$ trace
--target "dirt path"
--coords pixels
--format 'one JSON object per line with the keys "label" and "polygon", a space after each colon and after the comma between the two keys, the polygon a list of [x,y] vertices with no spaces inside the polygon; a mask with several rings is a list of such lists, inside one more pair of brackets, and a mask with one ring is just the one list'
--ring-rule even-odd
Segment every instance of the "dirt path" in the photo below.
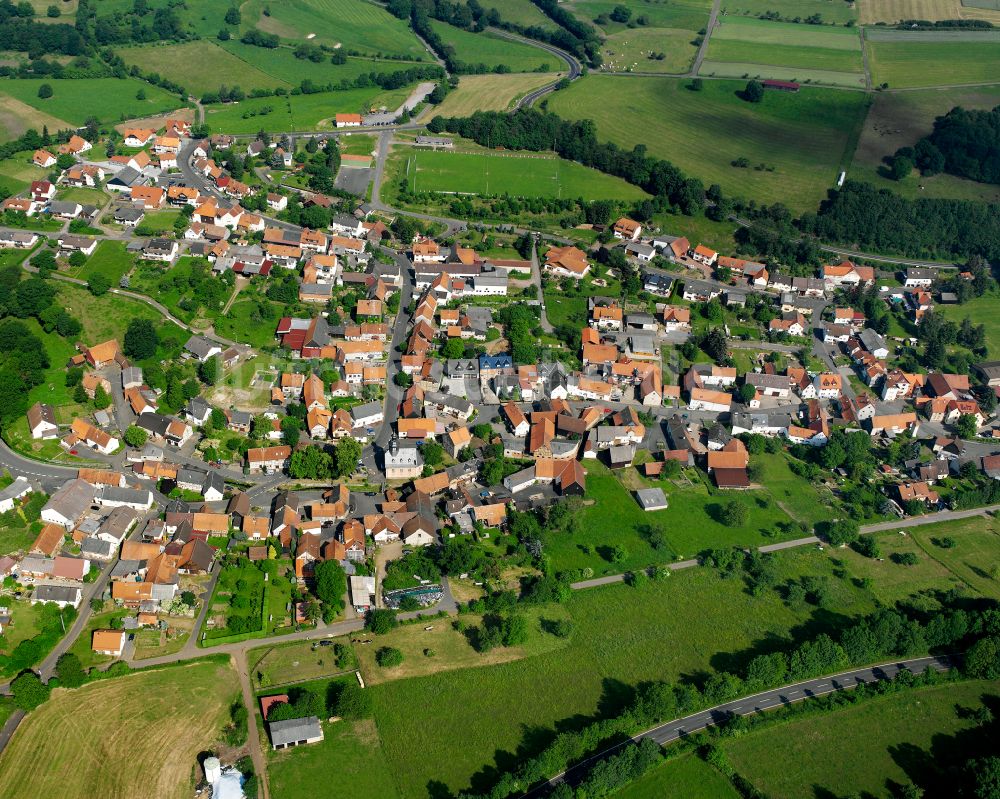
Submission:
{"label": "dirt path", "polygon": [[269,799],[267,764],[261,744],[257,722],[258,706],[251,684],[245,652],[241,650],[233,654],[232,659],[240,680],[243,700],[248,712],[248,742],[251,756],[257,776],[259,788],[259,798],[264,799]]}

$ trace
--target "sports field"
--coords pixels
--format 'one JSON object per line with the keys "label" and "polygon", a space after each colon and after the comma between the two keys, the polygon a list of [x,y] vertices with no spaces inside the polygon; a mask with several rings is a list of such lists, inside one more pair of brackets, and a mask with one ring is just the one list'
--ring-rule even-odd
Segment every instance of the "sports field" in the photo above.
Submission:
{"label": "sports field", "polygon": [[460,194],[507,194],[526,197],[556,197],[623,200],[635,200],[647,196],[642,190],[617,178],[560,158],[534,154],[508,153],[504,154],[478,153],[461,153],[412,149],[402,150],[393,157],[403,162],[403,170],[413,192],[440,192]]}
{"label": "sports field", "polygon": [[448,47],[454,48],[456,58],[461,62],[472,65],[485,64],[488,69],[503,65],[513,72],[555,71],[564,63],[547,52],[527,44],[513,41],[488,33],[476,33],[460,29],[436,20],[431,20],[431,26]]}
{"label": "sports field", "polygon": [[[850,161],[868,104],[862,93],[805,88],[794,94],[769,91],[761,104],[748,104],[738,96],[746,81],[705,81],[701,91],[692,91],[691,80],[590,75],[550,97],[548,109],[568,119],[594,119],[600,137],[628,148],[643,143],[652,154],[669,160],[708,185],[718,182],[728,194],[764,202],[783,202],[795,211],[813,209],[835,182],[839,170]],[[750,160],[751,168],[736,168],[731,163],[742,156]],[[753,168],[763,163],[764,170]]]}
{"label": "sports field", "polygon": [[[102,122],[116,122],[120,120],[151,115],[178,108],[183,105],[178,96],[136,79],[95,78],[91,79],[20,79],[4,80],[0,85],[0,92],[43,112],[77,126],[83,125],[89,117],[95,116]],[[53,96],[46,99],[38,98],[39,85],[46,82],[53,88]],[[139,100],[136,96],[141,89],[145,94],[145,99]]]}
{"label": "sports field", "polygon": [[980,32],[915,32],[875,29],[865,31],[873,84],[887,83],[890,88],[926,87],[984,83],[999,84],[1000,76],[996,66],[1000,61],[1000,31]]}
{"label": "sports field", "polygon": [[[699,73],[705,75],[712,74],[738,76],[745,74],[767,77],[795,78],[803,82],[823,82],[841,85],[863,85],[861,43],[857,31],[843,27],[819,26],[768,21],[735,16],[725,18],[715,29],[710,39],[706,62]],[[732,66],[728,70],[722,66],[726,62]]]}
{"label": "sports field", "polygon": [[909,197],[937,197],[1000,202],[1000,187],[964,179],[943,173],[930,177],[924,177],[915,172],[900,182],[879,174],[884,167],[882,159],[895,153],[900,147],[911,146],[931,132],[934,119],[956,106],[968,109],[991,109],[1000,104],[1000,86],[959,89],[931,89],[916,91],[875,93],[849,172],[850,177],[871,182]]}
{"label": "sports field", "polygon": [[56,689],[51,699],[22,722],[0,759],[0,794],[7,799],[35,799],[41,796],[58,796],[67,799],[88,799],[98,796],[114,799],[138,796],[153,796],[171,799],[190,796],[190,778],[197,765],[196,756],[219,739],[222,725],[228,717],[228,707],[238,693],[236,676],[229,667],[210,662],[148,672],[98,682],[75,690]]}
{"label": "sports field", "polygon": [[469,75],[460,77],[458,87],[450,92],[441,105],[429,108],[424,118],[428,119],[438,115],[449,116],[467,116],[477,111],[502,111],[508,109],[520,98],[531,91],[546,85],[557,79],[560,73],[527,73],[512,75]]}
{"label": "sports field", "polygon": [[416,60],[429,60],[429,54],[409,28],[406,21],[396,18],[379,5],[361,0],[283,0],[279,3],[272,3],[265,0],[249,0],[241,5],[244,27],[254,26],[294,43],[306,41],[373,55],[394,55]]}
{"label": "sports field", "polygon": [[[273,89],[279,87],[289,88],[289,83],[266,73],[208,40],[187,43],[121,48],[117,52],[129,66],[136,65],[144,71],[166,75],[192,93],[197,96],[219,89],[220,85],[238,86],[248,93],[255,89]],[[257,61],[262,64],[270,61],[272,52],[268,51],[266,58],[262,56],[263,51],[259,48],[254,48],[258,56]]]}
{"label": "sports field", "polygon": [[940,784],[948,766],[976,755],[974,738],[961,733],[976,726],[975,721],[958,709],[982,707],[983,698],[1000,695],[1000,681],[969,681],[955,684],[920,688],[878,698],[856,705],[801,719],[725,741],[721,744],[738,773],[750,780],[763,794],[776,799],[809,796],[838,796],[855,795],[888,799],[900,795],[889,790],[889,785],[916,781],[922,785]]}
{"label": "sports field", "polygon": [[399,107],[409,94],[410,89],[384,91],[377,87],[282,97],[271,97],[248,99],[238,103],[206,106],[206,121],[213,129],[230,133],[254,133],[262,129],[275,133],[332,128],[332,119],[336,113],[366,112],[371,108],[385,107],[394,110]]}

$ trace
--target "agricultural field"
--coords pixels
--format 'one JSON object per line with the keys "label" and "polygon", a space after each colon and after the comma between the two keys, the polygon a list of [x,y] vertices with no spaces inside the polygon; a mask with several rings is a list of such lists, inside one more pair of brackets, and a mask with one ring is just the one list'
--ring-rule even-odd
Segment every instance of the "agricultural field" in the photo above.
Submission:
{"label": "agricultural field", "polygon": [[1000,105],[1000,86],[961,89],[931,89],[916,91],[877,93],[874,97],[848,175],[854,179],[864,180],[908,197],[935,197],[1000,202],[1000,188],[942,173],[925,178],[916,172],[899,182],[883,175],[883,158],[892,156],[900,147],[911,146],[932,131],[934,119],[956,106],[971,110],[976,109],[988,110]]}
{"label": "agricultural field", "polygon": [[[962,734],[976,726],[975,720],[959,708],[980,708],[987,696],[991,707],[1000,692],[1000,683],[993,681],[970,681],[947,685],[926,687],[875,698],[864,703],[786,722],[721,743],[735,769],[767,796],[782,799],[805,796],[842,796],[850,793],[884,799],[899,795],[889,787],[915,781],[922,786],[940,785],[948,765],[985,752],[975,751],[986,743],[981,737]],[[850,746],[837,745],[850,740]]]}
{"label": "agricultural field", "polygon": [[459,86],[449,93],[443,103],[429,108],[424,118],[428,119],[438,115],[449,117],[470,115],[478,111],[502,111],[512,107],[516,101],[528,93],[552,82],[558,78],[560,73],[530,73],[515,75],[468,75],[459,77]]}
{"label": "agricultural field", "polygon": [[[596,26],[596,20],[603,15],[609,18],[599,25],[600,30],[609,37],[619,33],[658,29],[682,29],[694,32],[702,30],[707,24],[712,3],[707,0],[680,0],[676,2],[664,0],[569,0],[566,5],[579,19]],[[610,15],[617,6],[623,6],[631,12],[629,23],[621,23],[610,19]],[[647,24],[638,26],[639,17],[644,17]]]}
{"label": "agricultural field", "polygon": [[[5,95],[75,126],[82,126],[89,117],[96,117],[103,123],[116,123],[121,120],[152,115],[181,107],[185,104],[175,95],[137,79],[94,78],[77,80],[65,79],[12,79],[0,81],[0,96]],[[53,88],[53,96],[45,100],[37,97],[39,86],[44,82]],[[147,99],[139,100],[136,96],[141,89]],[[36,121],[25,127],[36,127]]]}
{"label": "agricultural field", "polygon": [[[867,98],[859,92],[834,91],[806,88],[795,94],[769,92],[760,104],[745,103],[738,95],[745,85],[743,81],[704,81],[701,91],[693,90],[691,80],[629,77],[628,92],[621,91],[621,78],[591,74],[551,97],[548,108],[566,119],[594,119],[599,137],[629,148],[637,144],[647,145],[649,153],[669,160],[706,185],[718,183],[726,193],[766,203],[783,202],[794,211],[813,210],[851,158],[867,109]],[[751,167],[743,169],[732,165],[739,158],[749,159]]]}
{"label": "agricultural field", "polygon": [[[0,794],[9,799],[28,799],[49,794],[71,799],[87,799],[94,796],[152,795],[170,799],[190,796],[190,779],[197,755],[217,742],[230,705],[238,694],[236,676],[229,667],[216,662],[198,662],[186,666],[141,673],[97,682],[75,690],[56,689],[49,701],[25,718],[0,759]],[[80,725],[86,719],[86,734]]]}
{"label": "agricultural field", "polygon": [[[740,69],[742,74],[796,79],[801,82],[819,82],[853,86],[863,86],[861,43],[857,30],[843,27],[821,26],[777,22],[731,16],[715,27],[710,40],[706,61],[699,73],[705,75],[720,74],[733,75],[721,65],[729,63],[731,70]],[[770,72],[776,67],[781,75]]]}
{"label": "agricultural field", "polygon": [[[137,66],[145,72],[155,72],[162,75],[168,75],[192,94],[199,96],[218,89],[221,85],[238,86],[248,93],[255,89],[289,88],[290,84],[263,71],[247,60],[241,59],[209,40],[165,45],[153,45],[122,48],[116,51],[129,66]],[[265,51],[258,48],[251,48],[259,55],[255,62],[263,64],[269,61],[273,51],[267,51],[267,58],[261,56]]]}
{"label": "agricultural field", "polygon": [[503,21],[528,27],[533,26],[555,30],[558,26],[551,20],[530,0],[483,0],[478,4],[488,11],[495,9],[500,15]]}
{"label": "agricultural field", "polygon": [[[842,25],[857,20],[858,13],[854,3],[846,3],[841,0],[730,0],[722,4],[720,12],[724,15],[732,15],[756,17],[769,12],[777,12],[783,20],[791,21],[813,17],[817,14],[823,23],[833,23]],[[862,4],[869,0],[861,0]]]}
{"label": "agricultural field", "polygon": [[6,93],[6,88],[12,83],[2,82],[0,86],[0,142],[12,140],[17,138],[31,128],[41,132],[46,125],[51,133],[72,127],[71,123],[54,115],[47,110],[41,110]]}
{"label": "agricultural field", "polygon": [[465,194],[506,194],[529,197],[579,197],[630,200],[637,200],[646,196],[644,192],[620,179],[554,156],[509,153],[501,155],[484,152],[467,153],[414,149],[398,149],[392,156],[399,173],[406,176],[412,190]]}
{"label": "agricultural field", "polygon": [[1000,10],[989,0],[930,0],[857,0],[857,4],[860,23],[867,25],[882,22],[893,24],[904,20],[915,19],[934,21],[960,19],[983,19],[1000,24]]}
{"label": "agricultural field", "polygon": [[563,63],[554,56],[536,47],[502,38],[490,33],[475,33],[457,28],[436,20],[431,20],[431,25],[446,44],[454,48],[456,59],[467,64],[485,64],[489,70],[504,64],[512,72],[553,72]]}
{"label": "agricultural field", "polygon": [[274,133],[309,130],[332,129],[332,120],[337,112],[363,112],[384,107],[393,110],[399,107],[408,96],[410,89],[384,91],[377,87],[281,97],[269,97],[248,99],[238,103],[206,106],[206,121],[212,129],[233,134],[255,133],[262,129]]}
{"label": "agricultural field", "polygon": [[290,42],[299,43],[304,41],[371,55],[399,56],[414,60],[429,60],[429,54],[410,29],[406,21],[398,19],[376,4],[351,0],[284,0],[280,3],[269,3],[264,0],[249,0],[241,5],[244,28],[255,26],[265,32],[274,34]]}
{"label": "agricultural field", "polygon": [[873,85],[887,84],[891,88],[911,88],[983,83],[995,83],[999,80],[995,66],[1000,58],[1000,31],[898,31],[894,29],[866,29],[866,38]]}

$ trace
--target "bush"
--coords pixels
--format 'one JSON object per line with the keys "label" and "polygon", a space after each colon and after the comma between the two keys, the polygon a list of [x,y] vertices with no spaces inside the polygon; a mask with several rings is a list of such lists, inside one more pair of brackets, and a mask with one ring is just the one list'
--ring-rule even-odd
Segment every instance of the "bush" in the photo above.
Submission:
{"label": "bush", "polygon": [[37,674],[31,671],[25,671],[11,682],[11,689],[16,707],[28,712],[36,708],[48,699],[50,689],[41,681]]}
{"label": "bush", "polygon": [[403,660],[403,653],[399,650],[392,647],[383,647],[376,651],[376,663],[383,668],[393,668],[402,664]]}
{"label": "bush", "polygon": [[53,97],[53,90],[50,84],[46,83],[42,83],[39,87],[37,94],[38,97],[42,99],[47,99]]}
{"label": "bush", "polygon": [[379,635],[388,633],[398,625],[398,622],[395,615],[391,610],[385,609],[370,609],[366,615],[365,622],[365,627],[373,633]]}
{"label": "bush", "polygon": [[874,559],[881,557],[881,552],[877,540],[871,535],[861,537],[852,544],[852,548],[860,554],[866,557]]}
{"label": "bush", "polygon": [[891,556],[893,562],[899,565],[913,566],[919,562],[918,556],[912,552],[904,552],[902,553],[896,553]]}
{"label": "bush", "polygon": [[354,680],[343,685],[333,704],[333,713],[345,719],[356,719],[367,718],[372,715],[372,704],[371,693],[362,689]]}

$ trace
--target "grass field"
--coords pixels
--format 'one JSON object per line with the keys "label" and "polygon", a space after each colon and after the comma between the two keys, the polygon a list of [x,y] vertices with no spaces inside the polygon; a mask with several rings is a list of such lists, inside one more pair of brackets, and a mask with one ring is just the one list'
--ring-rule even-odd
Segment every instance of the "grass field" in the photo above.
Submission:
{"label": "grass field", "polygon": [[[257,88],[270,89],[289,86],[288,82],[271,75],[208,40],[185,43],[122,48],[116,51],[129,66],[136,65],[144,71],[166,75],[196,96],[217,90],[221,85],[238,86],[248,93]],[[263,51],[259,48],[253,48],[258,54],[257,63],[266,63],[270,60],[272,51],[267,51],[267,58],[259,57]]]}
{"label": "grass field", "polygon": [[615,22],[610,20],[600,27],[605,34],[612,35],[625,31],[634,31],[656,29],[684,29],[695,32],[703,28],[707,24],[711,3],[704,0],[680,0],[676,2],[668,2],[664,0],[570,0],[565,4],[577,17],[590,24],[595,24],[595,19],[601,15],[609,15],[618,6],[624,6],[631,11],[633,21],[641,16],[647,19],[649,25],[632,28],[628,28],[626,24]]}
{"label": "grass field", "polygon": [[335,66],[327,59],[320,63],[315,63],[307,59],[296,58],[291,47],[281,47],[268,50],[266,58],[262,58],[260,48],[233,40],[218,45],[253,69],[261,71],[291,86],[297,86],[307,78],[318,84],[337,83],[342,80],[352,80],[361,74],[378,73],[389,73],[404,70],[413,66],[410,62],[378,60],[368,57],[349,57],[345,64]]}
{"label": "grass field", "polygon": [[[308,41],[365,53],[403,56],[415,60],[429,60],[429,54],[410,30],[406,21],[398,19],[376,4],[351,0],[283,0],[279,3],[270,3],[265,0],[249,0],[241,5],[244,27],[254,26],[292,42]],[[268,15],[263,14],[266,7]]]}
{"label": "grass field", "polygon": [[331,120],[337,112],[366,112],[373,107],[398,108],[409,94],[409,89],[384,91],[375,86],[369,88],[282,97],[272,97],[249,99],[233,104],[207,106],[206,111],[206,122],[215,130],[231,133],[254,133],[262,129],[276,133],[320,129],[332,129]]}
{"label": "grass field", "polygon": [[12,83],[0,83],[0,142],[12,140],[17,138],[30,129],[34,129],[40,133],[46,125],[52,133],[72,127],[70,123],[52,114],[48,109],[43,110],[7,94],[5,90]]}
{"label": "grass field", "polygon": [[446,152],[414,149],[410,151],[400,150],[392,156],[403,166],[412,190],[470,194],[509,194],[518,196],[579,197],[610,199],[639,199],[646,196],[642,190],[620,179],[560,158],[530,155]]}
{"label": "grass field", "polygon": [[31,152],[21,152],[10,158],[0,161],[0,189],[4,189],[14,194],[28,188],[32,181],[45,178],[49,172],[34,165],[31,161]]}
{"label": "grass field", "polygon": [[671,74],[679,74],[687,72],[697,52],[696,35],[692,30],[674,28],[640,28],[621,32],[608,37],[600,46],[603,59],[602,70],[616,72],[651,72]]}
{"label": "grass field", "polygon": [[853,707],[844,708],[808,718],[796,720],[721,743],[736,770],[768,796],[777,799],[808,796],[843,796],[849,794],[889,799],[897,794],[888,790],[890,781],[901,784],[943,774],[949,765],[976,754],[968,750],[974,739],[961,734],[976,725],[972,719],[958,715],[957,706],[972,708],[981,706],[984,695],[995,698],[1000,691],[1000,682],[972,681],[950,685],[927,687],[878,698]]}
{"label": "grass field", "polygon": [[[867,100],[861,93],[803,88],[798,94],[768,93],[762,104],[747,104],[736,95],[746,84],[740,81],[705,81],[702,91],[691,91],[690,81],[661,78],[629,78],[628,91],[622,91],[622,78],[592,74],[550,98],[549,109],[568,119],[595,119],[599,137],[627,147],[645,143],[650,153],[669,160],[708,185],[718,182],[729,195],[755,199],[760,203],[782,202],[794,210],[813,209],[836,179],[838,171],[849,162],[866,113]],[[733,159],[747,157],[753,165],[765,164],[774,171],[733,168]]]}
{"label": "grass field", "polygon": [[614,795],[619,799],[652,799],[656,796],[660,799],[738,799],[740,795],[726,778],[694,753],[690,752],[668,760],[663,764],[627,786]]}
{"label": "grass field", "polygon": [[[723,580],[709,570],[692,569],[637,589],[619,585],[574,593],[566,606],[576,626],[568,647],[546,654],[496,666],[448,672],[383,684],[372,688],[380,737],[402,797],[426,797],[429,782],[440,782],[453,792],[482,786],[472,775],[486,773],[485,783],[497,764],[508,767],[521,743],[533,750],[548,741],[554,722],[562,728],[576,728],[598,711],[614,713],[628,692],[626,687],[648,679],[676,680],[682,675],[696,677],[709,667],[734,667],[751,654],[783,645],[790,629],[817,633],[831,616],[788,607],[772,592],[753,600],[738,580]],[[778,562],[782,574],[831,574],[829,560],[814,550],[782,554]],[[847,580],[833,580],[831,612],[853,615],[871,610],[870,600]],[[721,657],[716,653],[742,653],[737,658]],[[415,735],[423,745],[411,746]]]}
{"label": "grass field", "polygon": [[196,755],[216,742],[230,705],[237,693],[237,678],[230,668],[214,663],[199,663],[188,666],[142,673],[95,683],[76,690],[57,689],[49,701],[23,721],[0,759],[0,794],[9,799],[30,799],[48,794],[73,799],[87,799],[94,796],[119,797],[147,795],[170,799],[190,796],[190,777],[196,766]]}
{"label": "grass field", "polygon": [[938,35],[931,40],[917,32],[893,31],[866,32],[869,60],[875,85],[886,83],[892,88],[927,87],[950,85],[1000,82],[995,66],[1000,58],[1000,36],[989,32],[978,35],[971,31],[957,36]]}
{"label": "grass field", "polygon": [[431,25],[446,44],[455,49],[455,56],[459,61],[469,64],[484,64],[491,69],[500,65],[506,66],[513,72],[556,71],[562,63],[554,56],[538,48],[499,37],[489,33],[474,33],[432,19]]}
{"label": "grass field", "polygon": [[190,335],[172,323],[164,321],[162,315],[155,309],[137,300],[110,294],[94,298],[85,287],[60,283],[59,296],[69,312],[82,322],[83,327],[82,340],[89,343],[104,341],[113,337],[121,339],[131,318],[148,318],[156,324],[161,345],[168,338],[184,343]]}
{"label": "grass field", "polygon": [[843,85],[863,85],[860,39],[856,30],[840,27],[794,24],[739,17],[726,18],[715,30],[710,40],[706,62],[699,74],[735,74],[736,67],[724,68],[721,64],[739,65],[739,75],[747,74],[772,77],[772,68],[777,68],[781,77],[788,77],[787,70],[793,70],[793,75],[803,81],[825,82]]}
{"label": "grass field", "polygon": [[976,325],[984,325],[986,329],[986,340],[991,356],[997,356],[1000,352],[1000,320],[997,313],[997,303],[1000,298],[997,294],[989,294],[972,300],[961,305],[941,305],[940,310],[945,317],[960,323],[966,316]]}
{"label": "grass field", "polygon": [[555,30],[558,26],[551,20],[530,0],[483,0],[478,4],[487,10],[496,9],[500,14],[503,21],[525,26],[534,26]]}
{"label": "grass field", "polygon": [[[102,123],[113,123],[126,119],[151,115],[181,107],[182,101],[175,95],[136,79],[95,78],[78,80],[64,79],[11,79],[0,82],[0,92],[75,126],[83,125],[89,117],[96,116]],[[37,97],[39,87],[44,81],[53,87],[53,96],[44,100]],[[146,100],[135,99],[139,90],[145,91]]]}
{"label": "grass field", "polygon": [[75,276],[85,280],[96,274],[102,274],[109,280],[112,286],[117,286],[121,277],[130,270],[133,264],[133,258],[125,251],[125,243],[120,241],[106,240],[99,243],[94,253]]}
{"label": "grass field", "polygon": [[514,75],[470,75],[460,77],[458,87],[450,92],[442,104],[428,109],[425,118],[430,118],[437,115],[449,116],[466,116],[478,111],[503,111],[512,106],[515,101],[529,92],[553,81],[559,76],[555,73],[528,74]]}
{"label": "grass field", "polygon": [[799,18],[803,19],[818,14],[824,23],[834,23],[841,24],[857,19],[857,10],[854,5],[834,0],[731,0],[722,5],[723,12],[728,15],[739,15],[755,17],[765,12],[777,12],[785,19],[792,20]]}
{"label": "grass field", "polygon": [[992,202],[1000,201],[1000,187],[968,180],[943,173],[925,178],[916,172],[900,182],[880,175],[883,157],[890,156],[901,147],[914,145],[918,140],[932,131],[934,119],[956,106],[968,109],[991,109],[1000,104],[1000,86],[963,89],[930,89],[919,91],[876,93],[867,117],[849,173],[852,178],[868,181],[909,197],[942,197],[956,199],[969,199]]}
{"label": "grass field", "polygon": [[761,79],[787,80],[796,82],[860,88],[864,86],[864,76],[860,73],[850,73],[798,67],[785,67],[743,62],[722,62],[705,59],[698,75],[720,78]]}

